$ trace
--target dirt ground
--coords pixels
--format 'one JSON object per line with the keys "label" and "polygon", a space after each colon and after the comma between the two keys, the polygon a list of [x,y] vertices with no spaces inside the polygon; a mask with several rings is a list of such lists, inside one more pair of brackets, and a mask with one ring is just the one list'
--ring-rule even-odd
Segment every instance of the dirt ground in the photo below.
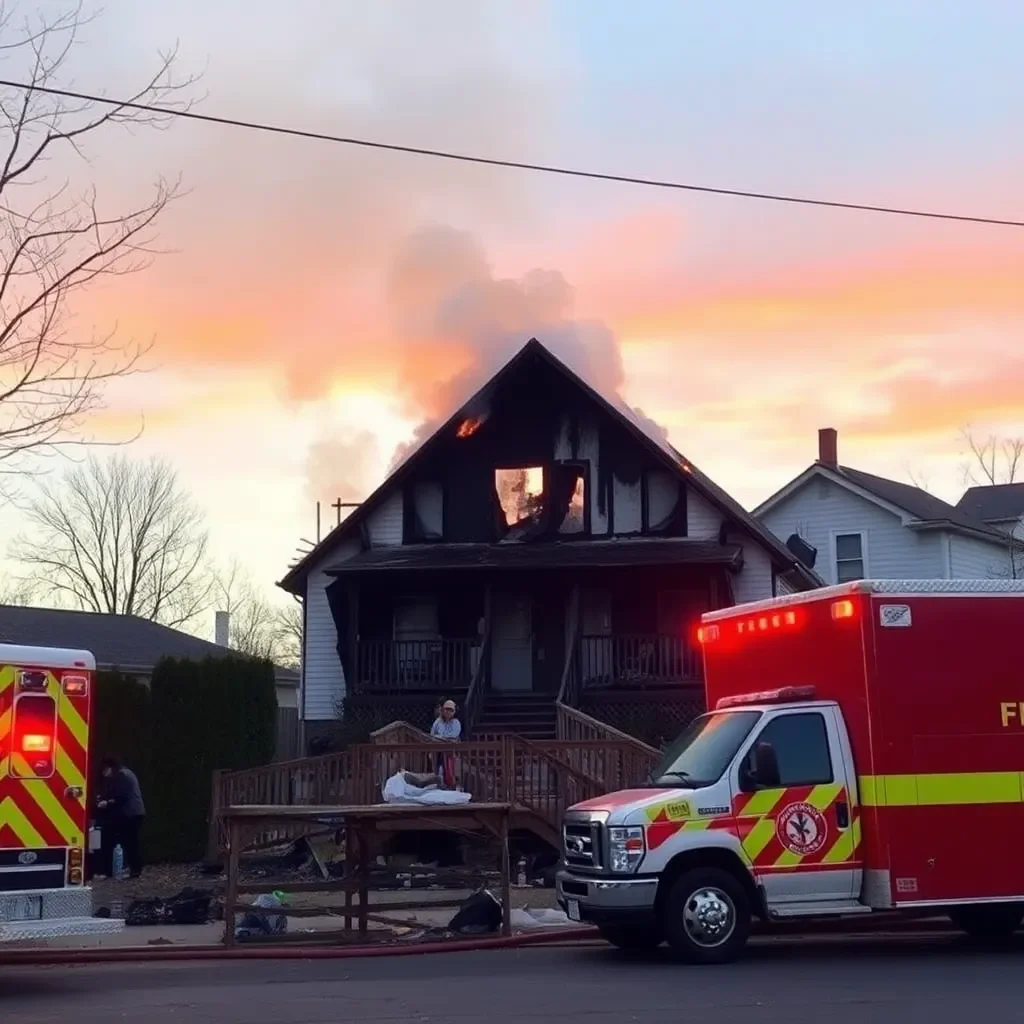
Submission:
{"label": "dirt ground", "polygon": [[[110,908],[119,901],[124,911],[133,900],[141,899],[174,897],[185,888],[203,889],[216,896],[222,896],[226,880],[223,874],[205,874],[200,864],[186,865],[157,864],[146,867],[139,879],[114,880],[105,878],[91,880],[94,911],[104,907]],[[533,885],[523,887],[513,886],[513,905],[520,907],[527,905],[534,909],[556,907],[554,889]],[[290,901],[294,906],[335,906],[343,902],[342,894],[318,893],[294,894]],[[268,881],[280,881],[282,890],[287,891],[289,881],[312,881],[318,876],[307,870],[261,875]],[[437,892],[439,887],[424,887],[418,884],[413,891],[419,894]],[[392,890],[406,899],[413,898],[405,888]],[[429,873],[430,865],[416,867],[416,873]],[[244,876],[253,877],[257,872],[245,872]],[[409,869],[397,868],[398,873]]]}

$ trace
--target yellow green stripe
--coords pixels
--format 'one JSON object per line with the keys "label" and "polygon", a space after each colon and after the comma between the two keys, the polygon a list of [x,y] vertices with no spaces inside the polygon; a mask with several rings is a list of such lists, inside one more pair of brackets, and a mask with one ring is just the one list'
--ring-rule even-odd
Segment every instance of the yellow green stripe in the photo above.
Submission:
{"label": "yellow green stripe", "polygon": [[0,827],[6,824],[10,827],[23,845],[27,847],[41,847],[45,845],[43,838],[25,816],[12,799],[9,797],[0,802]]}
{"label": "yellow green stripe", "polygon": [[866,807],[953,806],[1018,803],[1024,802],[1024,772],[985,772],[979,773],[916,774],[863,776],[858,779],[861,804]]}
{"label": "yellow green stripe", "polygon": [[856,818],[850,828],[844,831],[836,842],[821,859],[823,864],[842,863],[852,859],[861,842],[861,826],[860,819]]}
{"label": "yellow green stripe", "polygon": [[750,831],[743,840],[742,847],[747,856],[754,862],[771,841],[775,834],[776,824],[773,819],[762,818]]}
{"label": "yellow green stripe", "polygon": [[64,699],[59,702],[59,713],[61,719],[84,751],[88,749],[88,726],[78,711],[69,699]]}
{"label": "yellow green stripe", "polygon": [[80,831],[53,792],[45,780],[31,779],[32,769],[20,754],[12,754],[12,765],[23,779],[24,790],[35,802],[66,842],[70,846],[78,845],[80,840]]}
{"label": "yellow green stripe", "polygon": [[769,813],[782,799],[785,794],[785,789],[766,789],[755,792],[741,810],[738,816],[743,817],[760,817]]}

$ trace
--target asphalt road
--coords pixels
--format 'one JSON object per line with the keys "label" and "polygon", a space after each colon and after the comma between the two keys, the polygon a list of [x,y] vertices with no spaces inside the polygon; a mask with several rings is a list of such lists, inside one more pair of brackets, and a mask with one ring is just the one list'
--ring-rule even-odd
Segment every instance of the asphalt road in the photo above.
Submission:
{"label": "asphalt road", "polygon": [[338,961],[238,962],[43,968],[0,967],[0,1020],[29,1024],[72,1021],[76,1024],[112,1024],[115,1020],[151,1024],[340,1024],[351,1021],[450,1024],[584,1024],[679,1024],[691,1021],[701,1024],[896,1024],[998,1024],[1021,1021],[1024,940],[1011,950],[981,951],[951,938],[829,941],[820,939],[756,944],[740,963],[716,968],[683,968],[662,955],[634,961],[604,947],[548,948]]}

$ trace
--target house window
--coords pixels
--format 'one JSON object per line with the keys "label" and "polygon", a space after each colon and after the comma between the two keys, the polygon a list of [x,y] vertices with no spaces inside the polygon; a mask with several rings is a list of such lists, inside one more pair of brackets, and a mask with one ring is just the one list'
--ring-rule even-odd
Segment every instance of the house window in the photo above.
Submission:
{"label": "house window", "polygon": [[588,525],[586,511],[586,469],[584,465],[572,463],[556,463],[552,468],[552,477],[550,498],[552,505],[552,517],[558,520],[556,531],[562,535],[573,535],[585,533]]}
{"label": "house window", "polygon": [[503,468],[495,470],[495,488],[507,528],[511,529],[517,526],[539,521],[543,509],[544,487],[544,472],[542,467],[524,467],[520,468]]}
{"label": "house window", "polygon": [[864,535],[860,533],[835,535],[835,546],[836,582],[841,583],[863,579],[865,575],[864,544]]}

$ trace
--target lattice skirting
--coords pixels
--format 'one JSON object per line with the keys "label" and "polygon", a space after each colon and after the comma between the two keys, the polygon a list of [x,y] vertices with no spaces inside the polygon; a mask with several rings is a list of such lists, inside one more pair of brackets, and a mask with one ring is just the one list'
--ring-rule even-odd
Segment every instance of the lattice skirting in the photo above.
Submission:
{"label": "lattice skirting", "polygon": [[679,693],[662,693],[616,697],[604,694],[593,697],[584,697],[580,710],[593,717],[657,748],[669,743],[698,715],[705,711],[704,689],[695,687]]}

